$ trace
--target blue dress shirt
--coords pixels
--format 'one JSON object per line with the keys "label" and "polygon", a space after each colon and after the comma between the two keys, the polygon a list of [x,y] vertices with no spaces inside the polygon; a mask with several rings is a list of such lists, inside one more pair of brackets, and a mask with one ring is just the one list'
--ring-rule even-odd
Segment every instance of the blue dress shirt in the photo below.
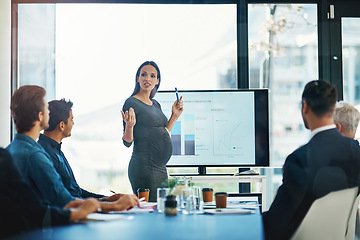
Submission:
{"label": "blue dress shirt", "polygon": [[22,134],[16,134],[14,139],[7,148],[19,168],[20,172],[36,193],[43,199],[45,203],[54,206],[64,207],[68,203],[74,199],[64,186],[51,161],[49,156],[39,144],[29,136]]}
{"label": "blue dress shirt", "polygon": [[61,150],[61,142],[60,144],[56,141],[51,138],[41,134],[39,138],[38,142],[44,149],[48,153],[53,164],[57,172],[60,176],[65,187],[70,193],[73,197],[84,198],[92,197],[97,198],[101,198],[105,196],[93,193],[85,190],[79,187],[75,178],[72,170],[65,156]]}

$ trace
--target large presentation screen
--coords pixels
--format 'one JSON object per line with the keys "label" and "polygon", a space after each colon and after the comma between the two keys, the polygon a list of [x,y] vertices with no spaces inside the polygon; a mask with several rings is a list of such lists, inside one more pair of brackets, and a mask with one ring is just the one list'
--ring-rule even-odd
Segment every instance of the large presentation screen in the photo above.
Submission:
{"label": "large presentation screen", "polygon": [[[167,165],[168,167],[185,166],[269,166],[268,115],[268,94],[267,90],[219,90],[217,91],[179,91],[179,96],[183,96],[184,106],[184,111],[173,127],[170,133],[173,146],[173,153]],[[169,118],[171,114],[171,107],[176,99],[175,91],[159,91],[154,98],[160,103],[165,115]]]}

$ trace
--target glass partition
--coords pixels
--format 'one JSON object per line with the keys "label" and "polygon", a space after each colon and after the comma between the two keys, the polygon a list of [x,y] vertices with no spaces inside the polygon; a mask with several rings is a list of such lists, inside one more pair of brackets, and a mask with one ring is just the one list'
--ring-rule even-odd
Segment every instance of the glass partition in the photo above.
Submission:
{"label": "glass partition", "polygon": [[19,85],[35,84],[44,87],[47,91],[47,96],[54,99],[55,93],[55,4],[19,4],[18,7],[18,81]]}
{"label": "glass partition", "polygon": [[[360,111],[360,42],[358,39],[360,32],[360,18],[343,17],[341,18],[342,30],[342,56],[343,62],[342,66],[343,72],[343,91],[344,101],[345,101],[355,106]],[[360,137],[360,132],[359,127],[357,131],[355,136],[358,140]]]}
{"label": "glass partition", "polygon": [[281,167],[287,155],[308,140],[309,132],[304,128],[301,116],[301,95],[303,88],[307,82],[318,78],[318,69],[317,4],[248,4],[248,11],[249,66],[250,88],[269,88],[270,95],[271,141],[272,145],[271,165]]}

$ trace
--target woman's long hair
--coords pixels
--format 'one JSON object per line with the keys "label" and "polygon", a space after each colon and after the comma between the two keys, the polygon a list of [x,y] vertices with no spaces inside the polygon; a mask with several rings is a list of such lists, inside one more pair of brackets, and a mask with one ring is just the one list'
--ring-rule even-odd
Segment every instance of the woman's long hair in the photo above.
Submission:
{"label": "woman's long hair", "polygon": [[131,96],[133,96],[137,94],[140,90],[140,86],[137,80],[140,74],[141,69],[145,66],[147,65],[151,65],[152,66],[156,69],[157,73],[157,78],[159,79],[159,83],[154,87],[150,94],[150,99],[152,99],[155,95],[160,85],[161,81],[161,77],[159,68],[155,62],[151,61],[147,61],[142,64],[141,64],[136,73],[135,82],[135,87],[133,92]]}

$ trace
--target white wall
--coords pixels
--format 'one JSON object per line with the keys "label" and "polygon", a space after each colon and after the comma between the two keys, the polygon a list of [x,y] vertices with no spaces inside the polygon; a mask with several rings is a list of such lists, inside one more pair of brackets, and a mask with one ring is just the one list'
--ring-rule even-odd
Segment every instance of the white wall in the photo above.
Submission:
{"label": "white wall", "polygon": [[10,142],[10,58],[11,46],[10,41],[11,37],[11,0],[1,0],[0,3],[0,147],[6,147]]}

